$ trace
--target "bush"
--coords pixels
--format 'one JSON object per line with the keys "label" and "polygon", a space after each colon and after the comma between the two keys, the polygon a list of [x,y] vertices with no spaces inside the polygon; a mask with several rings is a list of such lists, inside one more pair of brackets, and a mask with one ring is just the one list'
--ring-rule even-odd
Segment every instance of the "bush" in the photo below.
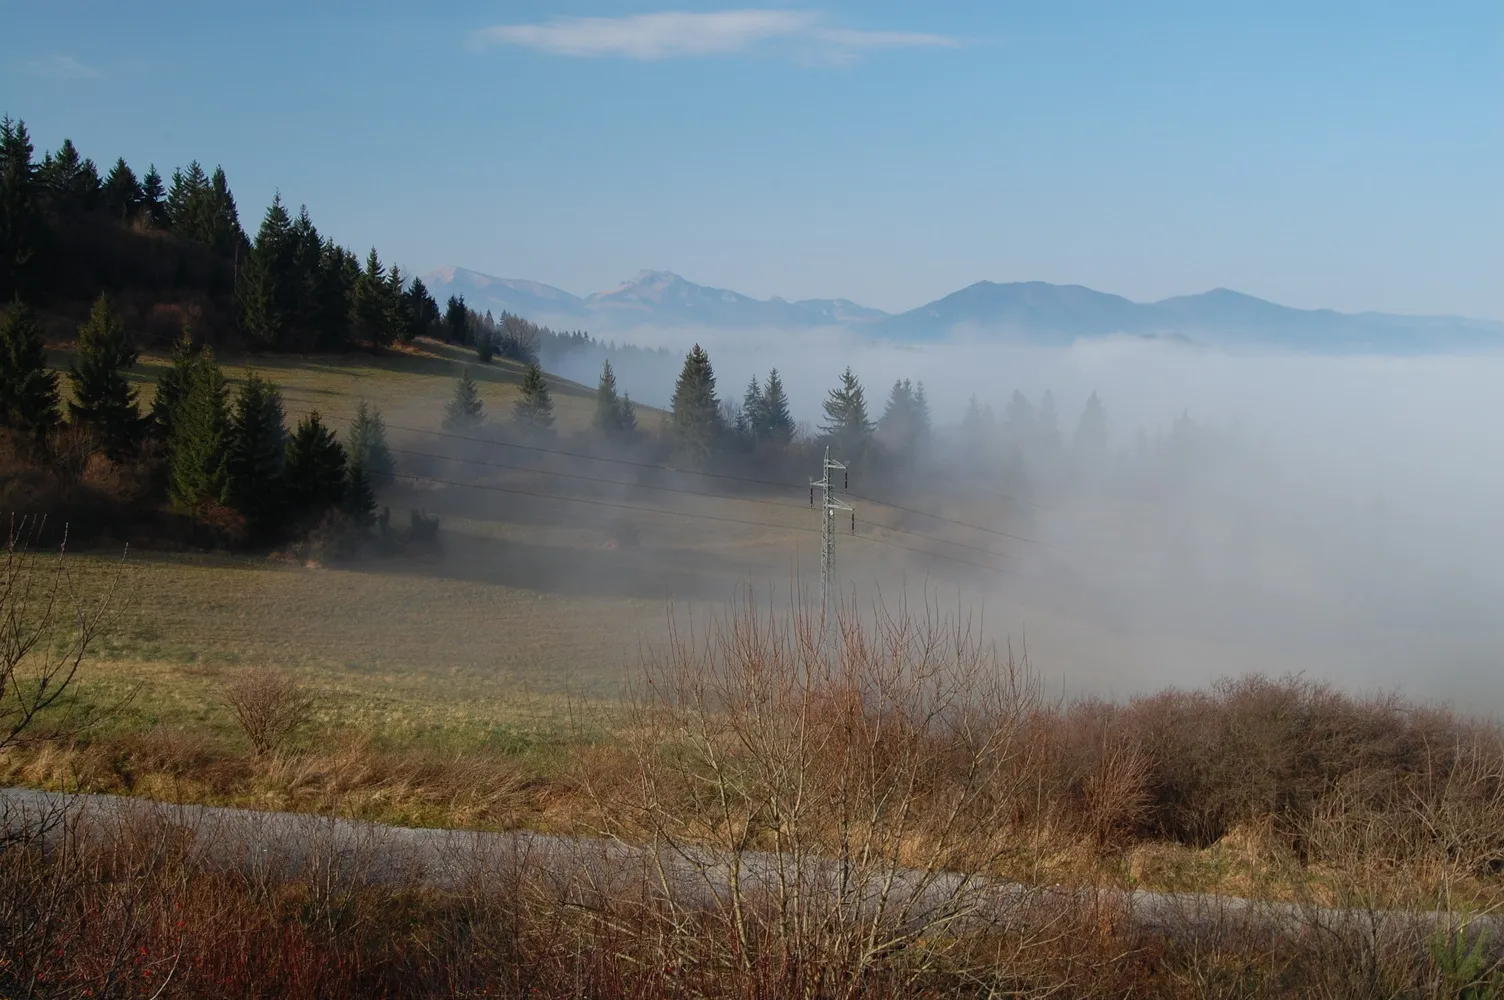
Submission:
{"label": "bush", "polygon": [[282,748],[293,734],[310,719],[315,703],[313,697],[291,676],[279,671],[262,668],[245,671],[232,678],[225,686],[224,700],[258,755],[265,755]]}

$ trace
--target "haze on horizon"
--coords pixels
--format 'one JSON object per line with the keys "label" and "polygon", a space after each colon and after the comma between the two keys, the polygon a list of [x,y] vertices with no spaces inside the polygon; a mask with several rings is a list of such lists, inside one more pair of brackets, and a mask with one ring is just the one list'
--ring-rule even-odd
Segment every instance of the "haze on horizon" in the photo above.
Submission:
{"label": "haze on horizon", "polygon": [[396,3],[125,8],[96,1],[9,6],[0,50],[0,111],[27,120],[40,150],[71,136],[85,154],[170,168],[193,159],[226,165],[248,228],[278,189],[290,204],[306,203],[329,235],[353,247],[377,246],[412,274],[450,263],[582,292],[611,287],[645,267],[667,269],[760,298],[842,298],[897,313],[980,280],[1076,283],[1144,302],[1224,286],[1294,307],[1504,318],[1497,165],[1504,157],[1504,8],[1469,0],[1439,14],[1409,4],[1259,5],[1028,3],[987,8],[839,2],[813,7],[633,6],[617,3],[450,4],[439,14]]}

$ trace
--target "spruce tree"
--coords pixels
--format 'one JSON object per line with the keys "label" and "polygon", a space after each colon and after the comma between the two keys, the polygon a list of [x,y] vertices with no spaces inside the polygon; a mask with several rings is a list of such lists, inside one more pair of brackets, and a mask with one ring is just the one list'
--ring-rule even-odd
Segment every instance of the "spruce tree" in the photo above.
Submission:
{"label": "spruce tree", "polygon": [[230,503],[246,517],[254,534],[264,537],[281,523],[284,513],[284,471],[286,440],[285,415],[281,394],[273,384],[253,372],[249,372],[236,397],[229,419],[227,449],[227,492]]}
{"label": "spruce tree", "polygon": [[363,528],[369,527],[376,521],[376,496],[370,477],[364,464],[358,461],[350,460],[348,464],[341,505],[341,510],[356,524]]}
{"label": "spruce tree", "polygon": [[456,384],[452,400],[447,404],[442,424],[444,430],[452,432],[462,432],[474,430],[484,422],[483,408],[478,389],[466,366]]}
{"label": "spruce tree", "polygon": [[827,420],[821,427],[835,455],[842,460],[859,460],[864,456],[874,428],[868,417],[863,388],[849,366],[841,375],[841,385],[830,391],[823,405]]}
{"label": "spruce tree", "polygon": [[265,215],[250,253],[237,275],[237,295],[241,311],[242,328],[249,344],[255,348],[270,349],[286,346],[288,325],[296,310],[297,292],[294,265],[295,246],[291,219],[277,193]]}
{"label": "spruce tree", "polygon": [[513,407],[513,418],[524,430],[537,434],[546,433],[552,430],[554,422],[553,406],[547,384],[541,369],[536,363],[527,367],[521,386],[521,394]]}
{"label": "spruce tree", "polygon": [[592,421],[593,427],[607,438],[615,439],[629,434],[635,430],[635,413],[631,408],[631,403],[618,395],[615,374],[609,360],[604,362],[596,394],[596,406]]}
{"label": "spruce tree", "polygon": [[136,447],[143,423],[137,403],[137,396],[122,372],[135,364],[138,354],[121,320],[103,293],[95,302],[89,318],[80,328],[78,334],[78,356],[69,372],[74,397],[69,404],[70,418],[92,430],[106,455],[117,462]]}
{"label": "spruce tree", "polygon": [[469,343],[469,312],[465,305],[463,297],[450,296],[447,303],[444,319],[445,324],[446,340],[452,343],[463,344]]}
{"label": "spruce tree", "polygon": [[223,167],[217,167],[210,180],[208,190],[202,206],[201,224],[204,232],[202,239],[217,251],[221,256],[230,257],[245,243],[245,236],[240,225],[235,200],[229,188]]}
{"label": "spruce tree", "polygon": [[386,440],[386,429],[380,410],[370,406],[363,399],[358,402],[355,416],[347,436],[347,451],[352,468],[357,465],[363,469],[372,489],[381,489],[390,485],[394,477],[395,463]]}
{"label": "spruce tree", "polygon": [[170,442],[179,412],[191,385],[197,354],[190,329],[185,323],[174,346],[171,366],[158,379],[150,417],[153,431],[161,441]]}
{"label": "spruce tree", "polygon": [[171,227],[175,231],[190,238],[206,243],[209,228],[204,209],[207,203],[210,191],[210,180],[196,160],[191,162],[186,170],[175,170],[167,198],[166,209]]}
{"label": "spruce tree", "polygon": [[145,216],[154,228],[163,229],[167,227],[168,221],[164,187],[162,177],[153,163],[141,182],[141,206]]}
{"label": "spruce tree", "polygon": [[407,300],[406,312],[410,323],[410,330],[405,339],[410,341],[418,336],[439,336],[443,317],[436,302],[420,278],[415,278],[406,294]]}
{"label": "spruce tree", "polygon": [[331,508],[339,506],[344,501],[347,472],[347,458],[343,448],[316,411],[302,418],[287,444],[284,471],[288,504],[295,516],[314,520]]}
{"label": "spruce tree", "polygon": [[405,344],[410,343],[413,335],[413,328],[405,286],[406,281],[399,268],[394,265],[390,270],[385,290],[385,327],[382,340],[387,345],[399,341]]}
{"label": "spruce tree", "polygon": [[24,122],[17,122],[7,117],[0,120],[0,302],[29,292],[32,277],[36,272],[45,232],[37,170],[32,160],[34,149]]}
{"label": "spruce tree", "polygon": [[58,374],[47,369],[44,344],[40,328],[31,309],[18,300],[12,304],[0,329],[0,423],[23,432],[40,441],[60,423]]}
{"label": "spruce tree", "polygon": [[744,394],[740,416],[741,431],[750,444],[757,446],[762,444],[767,438],[768,426],[767,399],[759,382],[754,374]]}
{"label": "spruce tree", "polygon": [[173,418],[169,450],[169,496],[179,509],[194,512],[209,504],[225,504],[228,500],[228,449],[229,419],[226,382],[222,371],[210,348],[204,347],[194,358],[189,370],[185,392]]}
{"label": "spruce tree", "polygon": [[1075,429],[1072,442],[1072,450],[1077,467],[1085,474],[1094,475],[1101,472],[1106,463],[1108,436],[1108,430],[1106,413],[1097,393],[1093,392],[1087,401]]}
{"label": "spruce tree", "polygon": [[78,212],[93,208],[98,199],[100,184],[97,169],[91,160],[82,157],[71,139],[65,139],[58,152],[45,161],[41,173],[42,184],[47,188],[53,204],[63,212]]}
{"label": "spruce tree", "polygon": [[134,173],[123,158],[118,158],[117,162],[105,179],[102,190],[102,196],[105,207],[121,221],[130,221],[143,201],[143,191]]}
{"label": "spruce tree", "polygon": [[352,307],[352,318],[356,336],[376,348],[387,346],[390,327],[387,304],[388,298],[387,274],[374,247],[368,253],[365,267],[356,279]]}
{"label": "spruce tree", "polygon": [[775,368],[770,371],[764,386],[762,407],[765,424],[765,439],[768,444],[779,449],[787,448],[792,441],[795,429],[795,425],[790,411],[788,398],[779,372]]}
{"label": "spruce tree", "polygon": [[492,327],[485,325],[477,326],[473,335],[476,356],[480,363],[489,365],[496,355],[496,340]]}
{"label": "spruce tree", "polygon": [[682,456],[694,462],[703,463],[710,457],[723,434],[723,422],[716,390],[716,381],[708,354],[696,343],[687,356],[676,385],[671,404],[670,428],[674,441]]}
{"label": "spruce tree", "polygon": [[878,421],[877,434],[884,446],[900,456],[910,455],[917,443],[917,406],[912,382],[907,379],[896,380],[892,388],[882,416]]}

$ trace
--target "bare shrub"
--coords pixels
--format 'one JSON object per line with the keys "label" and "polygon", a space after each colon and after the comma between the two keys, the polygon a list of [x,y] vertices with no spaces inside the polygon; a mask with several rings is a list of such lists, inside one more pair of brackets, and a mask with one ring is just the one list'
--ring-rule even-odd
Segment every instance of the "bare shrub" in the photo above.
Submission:
{"label": "bare shrub", "polygon": [[[617,738],[632,764],[628,778],[607,784],[588,772],[581,776],[607,835],[623,842],[648,840],[657,859],[649,917],[663,922],[657,932],[673,943],[673,929],[709,907],[735,961],[727,973],[752,978],[772,969],[800,969],[817,995],[844,996],[975,959],[963,944],[1006,914],[987,876],[1014,847],[1006,833],[1021,803],[1032,797],[1026,722],[1037,706],[1036,688],[1024,667],[983,644],[965,623],[877,611],[866,621],[844,609],[827,657],[817,614],[761,615],[749,601],[701,640],[676,634],[666,655],[650,665],[645,684],[627,711]],[[705,958],[686,952],[674,960],[692,964]]]}
{"label": "bare shrub", "polygon": [[259,757],[283,747],[291,736],[310,719],[316,701],[295,678],[285,672],[264,668],[244,671],[236,675],[225,685],[223,699]]}
{"label": "bare shrub", "polygon": [[30,546],[44,531],[45,520],[12,519],[0,559],[0,751],[29,737],[27,732],[46,715],[51,725],[46,735],[55,735],[92,720],[76,711],[75,687],[89,647],[113,620],[119,574],[115,575],[98,599],[92,603],[78,598],[64,557],[65,543],[59,545],[56,562],[44,563]]}

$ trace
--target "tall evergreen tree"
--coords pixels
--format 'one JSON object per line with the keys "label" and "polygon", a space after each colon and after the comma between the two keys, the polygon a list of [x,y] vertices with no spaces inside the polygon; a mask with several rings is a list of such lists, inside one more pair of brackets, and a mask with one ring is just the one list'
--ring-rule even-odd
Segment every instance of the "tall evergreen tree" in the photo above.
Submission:
{"label": "tall evergreen tree", "polygon": [[185,236],[207,242],[208,229],[204,210],[210,191],[210,180],[196,160],[191,162],[185,171],[180,169],[174,171],[166,203],[166,208],[171,228]]}
{"label": "tall evergreen tree", "polygon": [[100,182],[97,169],[91,160],[82,157],[71,139],[65,139],[57,153],[44,162],[41,179],[54,205],[66,212],[84,211],[94,207],[99,197]]}
{"label": "tall evergreen tree", "polygon": [[216,250],[221,256],[229,257],[238,252],[246,240],[240,225],[235,200],[228,185],[223,167],[217,167],[210,180],[202,211],[203,240]]}
{"label": "tall evergreen tree", "polygon": [[102,293],[95,302],[89,318],[80,328],[78,334],[78,355],[69,372],[74,397],[69,404],[70,418],[90,428],[107,456],[117,462],[137,446],[143,425],[137,402],[137,395],[122,372],[135,364],[138,354],[117,314]]}
{"label": "tall evergreen tree", "polygon": [[513,418],[524,430],[537,434],[550,432],[554,424],[553,406],[545,378],[540,367],[536,363],[528,366],[521,385],[521,394],[513,407]]}
{"label": "tall evergreen tree", "polygon": [[395,463],[386,439],[386,430],[383,418],[379,410],[371,406],[363,399],[358,401],[355,417],[351,424],[347,437],[347,451],[352,468],[357,465],[362,467],[372,489],[381,489],[390,485],[394,478]]}
{"label": "tall evergreen tree", "polygon": [[240,304],[242,328],[249,344],[262,350],[286,346],[288,327],[296,308],[297,291],[294,264],[295,246],[291,219],[277,193],[267,211],[247,259],[237,275],[237,295]]}
{"label": "tall evergreen tree", "polygon": [[596,405],[592,422],[595,429],[609,439],[619,439],[633,433],[636,428],[636,417],[630,401],[618,395],[616,379],[612,366],[608,360],[604,362],[596,394]]}
{"label": "tall evergreen tree", "polygon": [[142,188],[134,173],[123,158],[118,158],[116,163],[104,181],[101,195],[106,208],[121,221],[130,221],[143,203],[143,193]]}
{"label": "tall evergreen tree", "polygon": [[316,281],[314,310],[317,347],[326,350],[342,350],[349,346],[351,339],[352,302],[360,271],[358,262],[353,255],[330,240],[325,240],[322,247]]}
{"label": "tall evergreen tree", "polygon": [[864,390],[849,366],[841,375],[841,385],[830,391],[823,405],[826,421],[821,427],[835,455],[844,460],[859,460],[864,456],[872,435],[873,427],[866,408]]}
{"label": "tall evergreen tree", "polygon": [[160,440],[170,443],[173,439],[173,431],[183,404],[191,386],[198,355],[190,329],[185,323],[174,346],[171,365],[158,379],[150,418],[155,433]]}
{"label": "tall evergreen tree", "polygon": [[484,421],[483,407],[476,384],[471,376],[467,365],[455,386],[453,397],[446,407],[442,425],[444,430],[452,432],[462,432],[477,429]]}
{"label": "tall evergreen tree", "polygon": [[748,442],[754,446],[760,445],[766,437],[768,418],[765,394],[755,374],[751,378],[745,391],[739,416],[739,431]]}
{"label": "tall evergreen tree", "polygon": [[211,348],[205,347],[194,357],[184,394],[172,422],[172,434],[169,445],[169,495],[179,509],[192,512],[200,510],[207,504],[225,504],[228,500],[228,450],[229,418],[226,381]]}
{"label": "tall evergreen tree", "polygon": [[40,440],[60,423],[58,374],[47,369],[43,338],[34,314],[28,306],[17,300],[11,306],[0,329],[0,422]]}
{"label": "tall evergreen tree", "polygon": [[347,464],[347,471],[340,508],[357,525],[365,529],[376,521],[376,497],[369,473],[361,462],[350,460]]}
{"label": "tall evergreen tree", "polygon": [[153,163],[141,182],[141,206],[146,218],[154,228],[162,229],[167,228],[168,220],[163,179]]}
{"label": "tall evergreen tree", "polygon": [[39,195],[40,187],[33,158],[34,149],[24,123],[7,118],[0,119],[0,300],[27,293],[38,262],[45,231]]}
{"label": "tall evergreen tree", "polygon": [[1108,436],[1108,429],[1106,413],[1097,393],[1093,392],[1088,399],[1073,434],[1072,449],[1077,466],[1083,473],[1095,473],[1100,471],[1106,463]]}
{"label": "tall evergreen tree", "polygon": [[418,336],[439,336],[443,317],[436,302],[420,278],[415,278],[407,292],[407,312],[410,328],[405,340],[410,341]]}
{"label": "tall evergreen tree", "polygon": [[901,379],[894,382],[882,416],[878,421],[877,435],[882,444],[896,454],[906,457],[912,456],[922,441],[925,428],[920,408],[919,398],[911,380]]}
{"label": "tall evergreen tree", "polygon": [[273,384],[253,372],[249,372],[236,396],[229,419],[227,442],[227,492],[230,503],[246,516],[253,533],[264,537],[281,523],[284,511],[284,470],[286,441],[285,414],[281,394]]}
{"label": "tall evergreen tree", "polygon": [[352,305],[352,316],[355,335],[360,339],[377,348],[388,346],[387,337],[390,327],[387,304],[388,294],[386,268],[381,264],[377,251],[373,246],[368,254],[365,267],[356,280]]}
{"label": "tall evergreen tree", "polygon": [[680,454],[689,460],[702,463],[710,457],[723,435],[724,429],[719,400],[716,395],[716,379],[708,355],[698,343],[687,355],[671,401],[670,430]]}
{"label": "tall evergreen tree", "polygon": [[470,340],[469,321],[469,313],[462,296],[450,296],[447,303],[444,320],[446,333],[446,340],[452,343],[463,344],[468,344]]}
{"label": "tall evergreen tree", "polygon": [[785,449],[792,441],[795,429],[795,425],[789,406],[788,398],[779,371],[775,368],[770,371],[763,389],[763,409],[765,424],[765,437],[768,444],[777,449]]}
{"label": "tall evergreen tree", "polygon": [[385,314],[386,326],[383,337],[384,342],[389,345],[394,342],[410,343],[414,333],[406,291],[406,280],[397,266],[393,265],[389,273],[385,291]]}
{"label": "tall evergreen tree", "polygon": [[284,471],[289,506],[297,517],[316,518],[343,501],[347,474],[347,455],[316,410],[303,418],[287,443]]}

